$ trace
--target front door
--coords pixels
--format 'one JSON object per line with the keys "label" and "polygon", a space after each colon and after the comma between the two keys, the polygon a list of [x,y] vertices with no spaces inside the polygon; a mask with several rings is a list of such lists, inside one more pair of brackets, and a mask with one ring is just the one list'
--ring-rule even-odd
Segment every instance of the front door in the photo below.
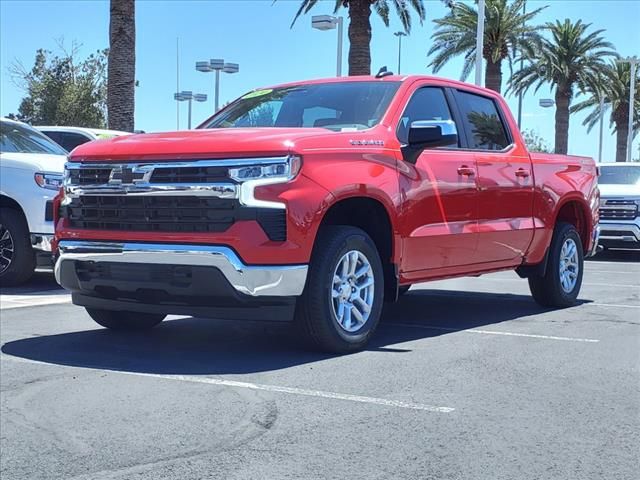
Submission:
{"label": "front door", "polygon": [[[476,255],[477,229],[477,172],[473,153],[448,147],[424,150],[414,165],[400,161],[400,189],[404,197],[400,224],[403,247],[401,270],[405,272],[413,272],[472,264]],[[406,144],[409,126],[415,121],[426,120],[452,120],[451,109],[444,90],[438,87],[422,87],[414,92],[400,120],[398,134],[399,141]]]}

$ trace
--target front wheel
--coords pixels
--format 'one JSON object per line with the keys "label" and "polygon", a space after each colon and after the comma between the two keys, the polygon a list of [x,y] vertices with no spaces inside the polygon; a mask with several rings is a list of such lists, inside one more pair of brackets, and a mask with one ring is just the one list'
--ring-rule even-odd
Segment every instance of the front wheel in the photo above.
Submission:
{"label": "front wheel", "polygon": [[150,329],[162,322],[166,315],[158,314],[132,312],[130,311],[118,311],[90,308],[86,308],[87,312],[95,322],[104,327],[115,330],[127,331],[144,330]]}
{"label": "front wheel", "polygon": [[15,286],[25,282],[31,278],[34,272],[36,264],[34,252],[30,240],[29,230],[26,222],[21,212],[10,208],[0,208],[0,285],[5,286]]}
{"label": "front wheel", "polygon": [[376,246],[366,232],[357,228],[345,226],[327,226],[319,236],[310,267],[306,287],[296,309],[296,320],[313,346],[321,350],[333,353],[348,353],[364,348],[374,332],[380,319],[384,290],[383,268]]}
{"label": "front wheel", "polygon": [[575,305],[581,286],[583,274],[583,252],[581,240],[577,231],[573,225],[566,223],[559,223],[554,231],[547,261],[547,267],[544,275],[529,276],[529,285],[534,300],[539,304],[546,307],[566,307]]}

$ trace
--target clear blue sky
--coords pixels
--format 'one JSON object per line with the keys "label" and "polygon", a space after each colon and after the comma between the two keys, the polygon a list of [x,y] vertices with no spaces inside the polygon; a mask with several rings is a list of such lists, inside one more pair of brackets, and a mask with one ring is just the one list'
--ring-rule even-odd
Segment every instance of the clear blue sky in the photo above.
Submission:
{"label": "clear blue sky", "polygon": [[[222,74],[221,103],[227,102],[253,88],[294,80],[335,75],[336,31],[323,32],[311,29],[309,16],[299,19],[293,29],[289,27],[300,0],[229,0],[138,0],[136,10],[137,34],[137,78],[140,83],[136,93],[136,128],[151,131],[176,129],[176,105],[172,95],[176,90],[176,37],[180,38],[180,89],[209,94],[210,101],[194,105],[194,125],[213,111],[213,75],[196,72],[194,66],[197,60],[220,58],[240,64],[240,72],[233,75]],[[105,0],[52,1],[44,0],[0,0],[0,115],[16,112],[23,93],[12,83],[7,68],[16,59],[31,67],[37,48],[55,49],[55,40],[63,36],[68,45],[74,40],[82,44],[82,56],[108,45],[109,2]],[[529,0],[529,8],[550,5],[539,17],[540,23],[560,18],[581,19],[605,30],[605,35],[622,55],[640,55],[640,0]],[[402,73],[430,73],[426,56],[433,27],[431,20],[444,15],[447,11],[439,0],[426,0],[427,18],[423,26],[415,25],[410,37],[404,39]],[[390,28],[386,28],[379,19],[373,18],[372,71],[384,65],[395,71],[397,66],[397,40],[392,33],[400,29],[395,17]],[[537,99],[550,96],[550,91],[543,89],[536,95],[528,94],[524,103],[523,127],[533,129],[553,144],[554,109],[541,109]],[[584,115],[574,115],[571,119],[569,151],[575,154],[597,155],[597,128],[589,134],[581,124]],[[615,155],[615,136],[607,127],[604,145],[604,160],[613,160]],[[446,77],[459,78],[461,61],[453,61],[438,74]],[[314,14],[331,13],[333,0],[319,3]],[[181,105],[181,129],[186,127],[186,105]],[[517,104],[516,98],[507,98],[515,113]],[[636,136],[633,152],[636,158],[640,136]],[[348,47],[347,40],[345,46],[345,72]]]}

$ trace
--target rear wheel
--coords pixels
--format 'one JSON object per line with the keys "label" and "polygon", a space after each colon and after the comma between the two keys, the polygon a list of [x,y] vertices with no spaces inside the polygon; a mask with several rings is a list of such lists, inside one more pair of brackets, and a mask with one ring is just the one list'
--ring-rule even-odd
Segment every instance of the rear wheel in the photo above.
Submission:
{"label": "rear wheel", "polygon": [[382,265],[376,246],[366,232],[358,228],[343,226],[327,226],[319,236],[311,263],[306,287],[297,307],[296,320],[309,340],[316,348],[333,353],[347,353],[364,348],[375,331],[380,318],[384,291],[384,282]]}
{"label": "rear wheel", "polygon": [[27,224],[21,212],[11,208],[2,208],[0,211],[0,285],[5,286],[13,286],[25,282],[30,279],[34,272],[36,263],[33,249],[30,240],[30,236]]}
{"label": "rear wheel", "polygon": [[550,307],[566,307],[575,305],[581,286],[583,274],[583,255],[582,244],[578,233],[573,225],[566,223],[559,223],[554,231],[547,261],[547,267],[544,275],[529,276],[529,285],[534,300],[540,305]]}
{"label": "rear wheel", "polygon": [[150,329],[162,322],[166,315],[158,314],[132,312],[130,311],[116,311],[90,308],[86,308],[87,312],[95,322],[104,327],[115,330],[127,331],[144,330]]}

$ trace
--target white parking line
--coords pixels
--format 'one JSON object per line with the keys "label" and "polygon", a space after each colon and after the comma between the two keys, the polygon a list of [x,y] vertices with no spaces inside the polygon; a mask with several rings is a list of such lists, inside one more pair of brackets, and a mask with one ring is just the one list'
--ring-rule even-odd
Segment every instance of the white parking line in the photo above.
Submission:
{"label": "white parking line", "polygon": [[640,305],[632,305],[618,304],[614,304],[598,303],[594,302],[592,303],[586,303],[581,305],[584,306],[598,306],[605,307],[624,308],[640,308]]}
{"label": "white parking line", "polygon": [[626,271],[604,270],[597,270],[589,268],[585,268],[585,271],[587,274],[592,273],[614,274],[618,275],[621,274],[625,274],[629,275],[640,276],[640,271]]}
{"label": "white parking line", "polygon": [[[640,288],[640,284],[623,284],[605,283],[601,283],[583,282],[582,285],[585,286],[601,286],[623,288]],[[497,278],[479,277],[474,280],[481,280],[495,282],[506,282],[513,283],[513,278]]]}
{"label": "white parking line", "polygon": [[490,335],[496,335],[520,337],[535,338],[540,339],[577,342],[592,343],[599,343],[598,339],[566,337],[541,335],[537,334],[528,334],[512,332],[495,331],[475,329],[462,329],[423,325],[407,323],[384,323],[380,325],[383,325],[424,329],[445,331],[467,333],[474,333]]}
{"label": "white parking line", "polygon": [[62,291],[59,293],[53,294],[49,294],[45,292],[39,292],[28,294],[12,295],[0,294],[0,310],[6,310],[18,308],[49,305],[54,304],[71,303],[71,296],[67,291]]}
{"label": "white parking line", "polygon": [[[134,376],[203,384],[263,391],[338,400],[372,404],[389,407],[444,413],[450,413],[456,409],[450,407],[438,406],[373,397],[317,390],[245,382],[198,376],[158,374],[94,368],[63,365],[70,368],[95,371],[101,371]],[[22,363],[30,363],[53,366],[57,366],[55,364],[1,354],[0,359]]]}

